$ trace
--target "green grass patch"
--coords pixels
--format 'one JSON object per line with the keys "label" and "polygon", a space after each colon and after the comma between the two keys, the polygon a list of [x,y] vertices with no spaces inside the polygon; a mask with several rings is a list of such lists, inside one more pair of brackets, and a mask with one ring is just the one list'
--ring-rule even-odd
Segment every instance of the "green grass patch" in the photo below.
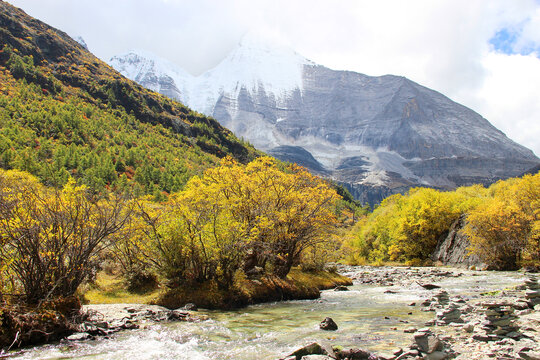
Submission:
{"label": "green grass patch", "polygon": [[86,301],[91,304],[107,304],[120,303],[147,304],[153,302],[158,296],[161,290],[162,289],[156,289],[143,293],[135,293],[127,290],[125,282],[123,278],[102,272],[97,275],[97,278],[95,284],[83,294]]}

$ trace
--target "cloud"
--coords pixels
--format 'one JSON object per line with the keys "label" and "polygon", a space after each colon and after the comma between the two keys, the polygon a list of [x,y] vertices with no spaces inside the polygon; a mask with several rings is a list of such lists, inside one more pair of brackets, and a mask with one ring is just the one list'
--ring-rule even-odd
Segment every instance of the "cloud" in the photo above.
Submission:
{"label": "cloud", "polygon": [[[170,60],[196,74],[214,66],[236,45],[244,33],[251,31],[282,42],[313,61],[332,68],[356,71],[371,75],[395,74],[404,76],[438,91],[476,110],[515,140],[532,148],[540,155],[540,130],[538,126],[540,110],[532,98],[539,93],[532,83],[540,67],[535,53],[540,47],[540,4],[534,0],[453,0],[443,1],[421,0],[383,0],[379,1],[357,0],[226,0],[112,0],[10,0],[13,4],[72,35],[82,35],[91,50],[104,60],[133,48],[145,49]],[[504,97],[510,88],[513,94]]]}
{"label": "cloud", "polygon": [[540,92],[540,59],[533,55],[511,55],[499,53],[489,53],[483,59],[483,65],[487,72],[483,85],[476,95],[476,103],[474,107],[495,126],[505,132],[508,137],[515,139],[527,147],[534,150],[536,154],[540,154],[540,101],[538,101]]}

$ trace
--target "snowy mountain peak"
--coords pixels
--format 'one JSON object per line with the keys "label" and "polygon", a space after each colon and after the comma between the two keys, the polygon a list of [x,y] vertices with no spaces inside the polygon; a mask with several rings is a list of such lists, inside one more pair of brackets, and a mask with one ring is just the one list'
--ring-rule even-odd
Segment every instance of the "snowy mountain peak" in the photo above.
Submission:
{"label": "snowy mountain peak", "polygon": [[156,75],[174,75],[175,80],[180,80],[180,83],[184,83],[187,80],[193,77],[193,76],[181,68],[169,61],[150,52],[138,49],[133,49],[123,54],[115,56],[110,59],[109,64],[127,77],[138,82],[137,78],[151,71]]}
{"label": "snowy mountain peak", "polygon": [[248,34],[216,67],[199,76],[197,80],[198,85],[196,91],[190,93],[193,101],[188,104],[194,108],[205,113],[212,113],[216,101],[223,93],[235,100],[243,89],[252,94],[259,94],[263,93],[274,98],[278,105],[296,91],[303,92],[303,73],[305,65],[316,65],[289,48],[270,41],[266,41]]}
{"label": "snowy mountain peak", "polygon": [[262,37],[251,33],[247,33],[242,38],[238,44],[237,48],[232,51],[230,55],[243,56],[249,56],[252,58],[261,58],[268,62],[274,61],[277,59],[286,59],[291,63],[310,65],[314,65],[314,63],[299,54],[293,49],[276,40],[266,37]]}
{"label": "snowy mountain peak", "polygon": [[115,56],[109,60],[109,64],[118,71],[128,78],[137,82],[154,91],[159,92],[169,97],[177,99],[187,104],[189,103],[189,90],[194,80],[193,76],[178,66],[152,53],[142,50],[131,50],[123,54]]}

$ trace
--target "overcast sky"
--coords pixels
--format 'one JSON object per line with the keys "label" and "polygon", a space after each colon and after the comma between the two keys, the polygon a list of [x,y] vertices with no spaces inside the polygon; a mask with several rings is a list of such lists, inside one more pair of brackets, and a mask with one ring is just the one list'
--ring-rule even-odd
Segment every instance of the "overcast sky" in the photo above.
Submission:
{"label": "overcast sky", "polygon": [[478,112],[513,139],[540,154],[540,0],[365,0],[72,0],[7,0],[31,15],[74,36],[82,35],[92,52],[104,60],[131,49],[147,50],[172,61],[193,74],[198,74],[216,65],[238,42],[246,32],[257,33],[294,48],[297,52],[318,63],[334,69],[352,70],[370,75],[396,74],[404,76],[440,92]]}

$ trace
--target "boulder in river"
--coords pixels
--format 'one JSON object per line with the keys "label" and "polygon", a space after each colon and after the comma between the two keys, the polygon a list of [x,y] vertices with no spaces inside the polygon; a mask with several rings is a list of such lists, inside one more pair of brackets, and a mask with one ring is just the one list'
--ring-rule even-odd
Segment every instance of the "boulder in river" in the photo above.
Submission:
{"label": "boulder in river", "polygon": [[338,329],[338,326],[332,318],[328,317],[326,317],[319,325],[320,329],[323,330],[334,331]]}
{"label": "boulder in river", "polygon": [[378,360],[381,358],[376,355],[366,350],[355,348],[353,349],[343,350],[339,352],[339,359],[356,360]]}
{"label": "boulder in river", "polygon": [[426,284],[418,283],[420,286],[427,290],[431,290],[440,288],[440,286],[435,284],[427,283]]}
{"label": "boulder in river", "polygon": [[295,359],[297,360],[304,359],[308,356],[319,355],[328,357],[332,359],[337,359],[337,357],[333,350],[331,346],[324,344],[312,343],[299,349],[295,351],[291,354],[282,360],[291,360]]}
{"label": "boulder in river", "polygon": [[86,332],[78,332],[67,337],[66,340],[71,341],[79,341],[86,340],[92,338],[92,337],[93,336]]}
{"label": "boulder in river", "polygon": [[192,303],[188,303],[184,305],[183,309],[189,311],[198,311],[198,308],[196,304]]}

